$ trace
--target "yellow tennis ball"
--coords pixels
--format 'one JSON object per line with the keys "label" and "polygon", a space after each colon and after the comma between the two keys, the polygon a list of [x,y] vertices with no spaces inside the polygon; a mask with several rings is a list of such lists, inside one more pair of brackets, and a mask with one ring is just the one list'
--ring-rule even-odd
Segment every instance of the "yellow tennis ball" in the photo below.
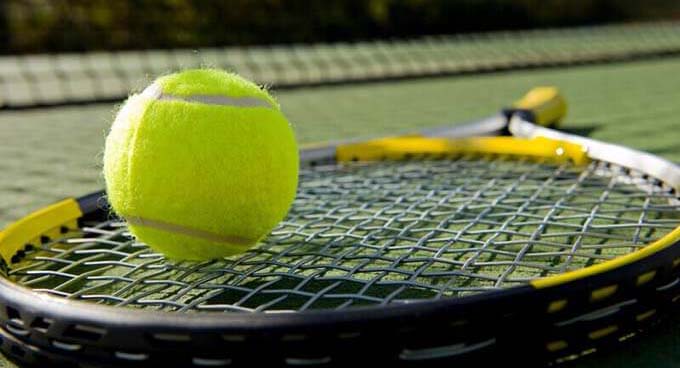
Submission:
{"label": "yellow tennis ball", "polygon": [[127,221],[129,229],[137,238],[170,258],[198,260],[227,256],[243,252],[262,238],[284,218],[296,193],[298,174],[298,153],[292,128],[282,113],[278,104],[265,90],[235,74],[213,69],[194,69],[161,77],[139,94],[133,95],[124,103],[115,120],[106,141],[104,156],[104,170],[108,199],[114,211]]}

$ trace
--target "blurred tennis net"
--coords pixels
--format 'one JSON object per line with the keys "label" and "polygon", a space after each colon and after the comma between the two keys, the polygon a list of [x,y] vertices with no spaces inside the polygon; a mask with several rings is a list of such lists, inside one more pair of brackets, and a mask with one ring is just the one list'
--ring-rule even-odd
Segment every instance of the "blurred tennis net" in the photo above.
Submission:
{"label": "blurred tennis net", "polygon": [[207,66],[232,70],[258,82],[281,89],[320,85],[354,83],[447,75],[466,74],[611,62],[680,55],[680,21],[558,29],[470,34],[454,36],[434,36],[408,40],[387,40],[352,43],[294,45],[258,47],[187,49],[2,56],[0,60],[0,109],[10,110],[119,101],[160,74],[183,68]]}

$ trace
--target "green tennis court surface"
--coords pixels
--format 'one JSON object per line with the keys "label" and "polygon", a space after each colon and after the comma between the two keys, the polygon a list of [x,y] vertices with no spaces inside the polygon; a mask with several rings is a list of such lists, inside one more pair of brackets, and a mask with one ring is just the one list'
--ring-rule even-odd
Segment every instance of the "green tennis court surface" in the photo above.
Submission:
{"label": "green tennis court surface", "polygon": [[[680,58],[668,58],[650,61],[565,68],[412,80],[331,87],[320,87],[276,92],[283,109],[295,126],[299,141],[305,143],[361,136],[370,136],[400,133],[452,122],[458,122],[487,115],[517,98],[533,86],[551,84],[560,88],[568,100],[570,111],[563,128],[571,132],[635,147],[680,162]],[[101,155],[105,135],[114,113],[114,105],[106,104],[81,107],[7,112],[0,113],[0,156],[7,158],[0,165],[5,180],[0,182],[0,224],[3,228],[9,222],[63,197],[80,195],[102,188]],[[613,366],[620,367],[673,367],[680,359],[680,315],[634,342],[620,346],[618,351],[595,354],[570,364],[575,367]]]}

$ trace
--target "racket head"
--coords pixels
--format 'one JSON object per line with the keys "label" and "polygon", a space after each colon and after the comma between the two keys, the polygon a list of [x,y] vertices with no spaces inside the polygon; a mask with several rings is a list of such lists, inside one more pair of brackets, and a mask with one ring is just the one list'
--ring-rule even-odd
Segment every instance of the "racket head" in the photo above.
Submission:
{"label": "racket head", "polygon": [[[640,172],[589,157],[580,144],[543,138],[482,138],[457,141],[412,137],[402,137],[335,146],[328,157],[315,156],[303,166],[301,191],[288,219],[259,247],[239,259],[202,263],[171,263],[132,240],[120,221],[110,214],[103,192],[63,201],[13,224],[0,238],[6,261],[6,278],[0,279],[0,298],[4,333],[46,352],[40,356],[74,356],[93,361],[104,358],[127,363],[183,360],[252,362],[256,350],[272,352],[265,360],[304,363],[345,362],[342,351],[364,352],[394,362],[433,361],[440,359],[475,360],[492,352],[531,351],[536,360],[564,359],[629,335],[678,299],[677,268],[680,264],[677,194],[667,183]],[[560,229],[560,224],[535,220],[555,208],[566,213],[564,226],[602,221],[611,225],[606,234],[595,233],[604,246],[590,249],[590,256],[564,250],[578,242],[579,231],[561,235],[572,239],[558,247],[551,232],[541,233],[544,242],[521,229],[539,224]],[[484,210],[502,204],[504,190],[565,192],[581,183],[585,197],[568,205],[549,195],[551,206],[539,200],[534,209],[526,192],[466,229]],[[530,260],[514,260],[529,243],[536,250],[523,253],[530,257],[580,260],[584,265],[571,272]],[[606,201],[600,199],[604,194],[617,198],[602,218],[578,214],[578,205],[589,204],[589,211]],[[513,216],[521,217],[519,226],[498,232],[498,227]],[[637,235],[617,226],[636,218]],[[461,271],[470,258],[482,265],[470,272]],[[461,285],[441,285],[444,279],[466,278]],[[150,292],[149,285],[162,285],[169,290]],[[518,342],[517,334],[520,329],[531,336]],[[285,297],[298,302],[277,304],[277,298]],[[309,231],[321,223],[329,232]],[[452,215],[462,208],[467,211],[459,219]],[[216,286],[225,288],[208,299]],[[132,277],[135,269],[145,276]],[[468,230],[470,236],[454,238]],[[435,223],[450,226],[437,230]],[[459,263],[451,261],[466,253]],[[202,285],[199,295],[190,294]]]}

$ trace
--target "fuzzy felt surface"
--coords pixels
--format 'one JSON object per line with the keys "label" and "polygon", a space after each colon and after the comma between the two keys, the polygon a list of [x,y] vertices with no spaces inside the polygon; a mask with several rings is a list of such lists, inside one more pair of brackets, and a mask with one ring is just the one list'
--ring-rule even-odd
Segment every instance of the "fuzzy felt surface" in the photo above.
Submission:
{"label": "fuzzy felt surface", "polygon": [[[292,127],[277,107],[245,107],[214,105],[193,102],[156,100],[142,95],[133,95],[124,104],[114,122],[106,141],[104,160],[104,173],[109,200],[115,212],[131,222],[130,230],[143,242],[172,258],[198,260],[226,256],[244,251],[268,233],[286,214],[296,192],[298,173],[298,153]],[[220,94],[231,97],[240,96],[272,98],[257,86],[236,76],[232,77],[226,73],[209,73],[191,71],[161,78],[164,94],[169,88],[174,93]]]}

